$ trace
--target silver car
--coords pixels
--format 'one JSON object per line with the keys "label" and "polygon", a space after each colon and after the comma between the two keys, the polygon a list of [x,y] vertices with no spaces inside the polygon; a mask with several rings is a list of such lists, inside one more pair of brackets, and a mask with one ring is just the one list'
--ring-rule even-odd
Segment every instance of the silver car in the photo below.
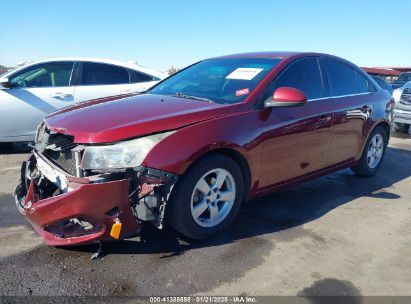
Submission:
{"label": "silver car", "polygon": [[0,79],[0,142],[34,141],[35,131],[37,126],[45,116],[61,108],[92,99],[109,96],[134,93],[146,90],[168,75],[132,64],[110,60],[86,58],[61,58],[59,59],[51,59],[34,62],[26,66],[2,75]]}
{"label": "silver car", "polygon": [[411,122],[411,80],[404,85],[404,86],[394,90],[393,97],[395,101],[394,118],[394,127],[396,131],[400,131],[408,133],[410,128]]}

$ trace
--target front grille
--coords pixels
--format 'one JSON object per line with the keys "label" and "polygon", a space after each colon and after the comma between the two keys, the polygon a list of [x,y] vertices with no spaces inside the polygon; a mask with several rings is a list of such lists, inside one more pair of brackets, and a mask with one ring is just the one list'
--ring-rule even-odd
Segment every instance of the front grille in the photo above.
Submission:
{"label": "front grille", "polygon": [[56,165],[71,175],[76,176],[76,168],[75,153],[71,150],[77,145],[74,142],[74,138],[75,137],[59,133],[50,132],[43,123],[39,128],[37,133],[36,140],[36,150],[42,153],[50,160]]}
{"label": "front grille", "polygon": [[62,151],[71,149],[75,147],[76,146],[74,143],[74,139],[73,137],[57,133],[59,134],[53,134],[49,137],[47,145],[44,149],[48,149],[56,151]]}
{"label": "front grille", "polygon": [[404,104],[411,105],[411,88],[405,88],[401,96],[400,101],[400,102]]}
{"label": "front grille", "polygon": [[47,149],[44,151],[44,155],[59,167],[70,174],[74,176],[76,176],[76,167],[75,154],[72,150],[56,151]]}

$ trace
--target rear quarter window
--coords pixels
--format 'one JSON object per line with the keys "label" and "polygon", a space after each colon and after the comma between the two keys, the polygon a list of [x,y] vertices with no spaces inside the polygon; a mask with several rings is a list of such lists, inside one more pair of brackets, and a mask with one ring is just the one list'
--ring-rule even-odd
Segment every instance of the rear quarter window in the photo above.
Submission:
{"label": "rear quarter window", "polygon": [[147,82],[156,80],[160,80],[159,79],[154,77],[137,71],[131,70],[129,70],[130,74],[130,83],[134,83]]}

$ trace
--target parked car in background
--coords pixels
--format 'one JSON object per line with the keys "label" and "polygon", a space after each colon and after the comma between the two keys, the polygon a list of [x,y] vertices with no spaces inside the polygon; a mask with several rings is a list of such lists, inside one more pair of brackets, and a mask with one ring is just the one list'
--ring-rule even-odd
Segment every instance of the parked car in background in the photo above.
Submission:
{"label": "parked car in background", "polygon": [[393,97],[395,102],[394,117],[394,129],[397,131],[408,133],[410,128],[411,122],[411,81],[408,81],[403,87],[395,89],[393,93]]}
{"label": "parked car in background", "polygon": [[21,181],[15,192],[16,203],[19,209],[49,245],[74,245],[100,240],[114,240],[135,234],[144,221],[161,228],[165,220],[180,233],[192,239],[202,239],[218,234],[233,222],[244,200],[261,195],[350,166],[357,175],[372,176],[382,164],[389,138],[393,104],[389,93],[379,87],[369,75],[353,64],[343,59],[329,55],[312,53],[283,53],[271,52],[232,55],[204,60],[178,72],[158,84],[144,94],[116,100],[97,101],[62,110],[47,117],[38,129],[34,153],[22,166]]}
{"label": "parked car in background", "polygon": [[128,94],[145,91],[168,75],[133,64],[110,60],[85,58],[61,58],[57,59],[48,59],[34,62],[28,65],[0,76],[0,142],[34,141],[35,132],[38,125],[45,116],[62,108],[88,100],[108,96]]}
{"label": "parked car in background", "polygon": [[379,76],[371,75],[371,76],[375,81],[381,88],[387,90],[391,96],[394,90],[392,87],[386,80]]}
{"label": "parked car in background", "polygon": [[411,72],[405,72],[401,74],[396,81],[391,84],[393,89],[396,89],[401,87],[406,83],[410,81],[411,81]]}

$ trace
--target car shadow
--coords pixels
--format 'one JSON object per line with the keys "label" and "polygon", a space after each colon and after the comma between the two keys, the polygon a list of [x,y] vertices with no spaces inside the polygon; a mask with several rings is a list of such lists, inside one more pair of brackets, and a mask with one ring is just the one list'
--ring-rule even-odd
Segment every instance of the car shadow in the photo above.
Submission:
{"label": "car shadow", "polygon": [[0,143],[0,155],[17,154],[26,154],[31,152],[33,148],[29,146],[34,144],[31,142],[18,142],[16,143]]}
{"label": "car shadow", "polygon": [[[217,246],[242,240],[286,230],[300,228],[304,224],[315,220],[323,216],[332,210],[362,197],[378,198],[383,201],[388,201],[395,205],[395,201],[401,196],[389,191],[392,185],[411,176],[411,165],[404,166],[404,164],[411,164],[411,152],[408,150],[388,147],[383,165],[375,176],[368,178],[356,176],[348,169],[307,182],[294,187],[249,201],[243,207],[234,223],[219,236],[203,241],[194,241],[185,239],[172,229],[168,227],[161,231],[150,225],[145,225],[140,236],[132,239],[115,242],[104,243],[103,248],[104,254],[162,254],[159,258],[166,258],[181,254],[186,251],[198,248]],[[64,247],[64,250],[70,250],[86,252],[94,252],[98,249],[95,244],[85,246]],[[361,202],[365,204],[377,204],[378,200],[370,200]],[[287,237],[292,238],[292,232]]]}

